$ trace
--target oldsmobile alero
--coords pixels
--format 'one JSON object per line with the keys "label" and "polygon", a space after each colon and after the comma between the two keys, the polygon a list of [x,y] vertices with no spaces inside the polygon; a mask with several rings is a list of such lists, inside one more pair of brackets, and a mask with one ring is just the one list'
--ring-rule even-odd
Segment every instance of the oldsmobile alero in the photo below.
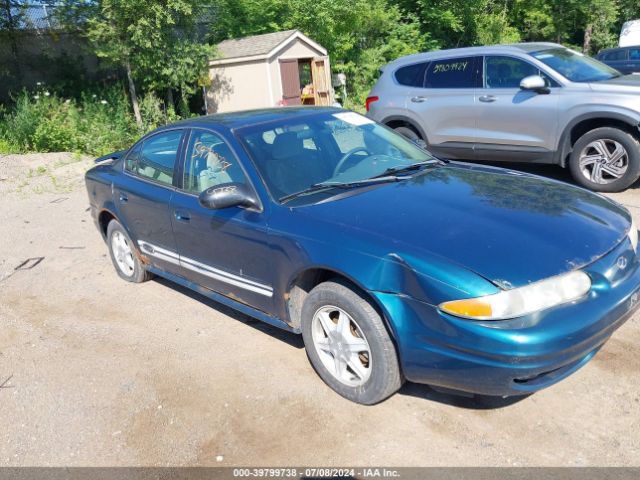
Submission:
{"label": "oldsmobile alero", "polygon": [[152,131],[129,149],[100,158],[85,175],[92,215],[107,244],[117,275],[130,282],[142,282],[157,274],[277,327],[302,334],[308,357],[320,377],[336,392],[363,405],[379,402],[397,391],[405,379],[446,389],[498,396],[524,395],[556,383],[588,362],[638,306],[640,280],[636,228],[628,211],[614,201],[571,185],[505,169],[439,160],[398,134],[354,112],[332,108],[287,108],[216,115],[191,119]]}

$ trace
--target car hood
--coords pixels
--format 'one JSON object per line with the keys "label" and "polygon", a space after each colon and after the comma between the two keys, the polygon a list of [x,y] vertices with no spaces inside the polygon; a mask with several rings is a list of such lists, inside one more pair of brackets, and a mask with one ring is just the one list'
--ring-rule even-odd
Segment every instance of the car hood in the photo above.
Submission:
{"label": "car hood", "polygon": [[625,93],[640,94],[640,75],[629,74],[631,75],[625,75],[608,80],[604,80],[590,83],[590,87],[595,91],[602,92]]}
{"label": "car hood", "polygon": [[438,258],[473,271],[503,288],[517,287],[587,265],[613,249],[625,236],[630,226],[630,216],[624,208],[607,198],[567,184],[505,169],[457,163],[451,163],[446,166],[428,170],[408,180],[386,184],[317,204],[298,208],[298,213],[309,216],[316,222],[333,224],[334,237],[347,244],[351,234],[375,243],[382,256],[390,255],[411,258]]}

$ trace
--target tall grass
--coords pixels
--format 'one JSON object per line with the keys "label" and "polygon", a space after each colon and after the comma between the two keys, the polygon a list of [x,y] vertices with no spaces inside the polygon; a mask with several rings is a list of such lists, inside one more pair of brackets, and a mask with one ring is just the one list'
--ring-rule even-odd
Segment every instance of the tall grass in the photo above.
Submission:
{"label": "tall grass", "polygon": [[0,153],[14,153],[68,151],[79,152],[98,156],[128,147],[141,135],[162,124],[179,119],[172,110],[165,113],[159,99],[150,93],[140,102],[144,123],[143,129],[139,129],[135,123],[126,94],[122,88],[112,86],[93,92],[82,92],[78,98],[64,98],[54,92],[42,87],[33,92],[23,91],[15,97],[10,108],[0,108]]}

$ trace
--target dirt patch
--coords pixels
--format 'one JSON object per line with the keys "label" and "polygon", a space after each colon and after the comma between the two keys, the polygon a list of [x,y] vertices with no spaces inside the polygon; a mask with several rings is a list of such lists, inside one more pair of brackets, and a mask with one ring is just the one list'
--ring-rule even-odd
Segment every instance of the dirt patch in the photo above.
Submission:
{"label": "dirt patch", "polygon": [[[160,279],[135,286],[119,279],[110,262],[103,240],[90,219],[82,174],[92,162],[66,154],[0,157],[0,196],[0,382],[12,375],[9,388],[0,389],[3,418],[12,419],[0,433],[0,465],[335,465],[417,465],[640,466],[640,388],[637,377],[640,366],[640,322],[637,314],[619,330],[590,363],[562,383],[519,401],[506,402],[459,398],[437,393],[425,386],[407,384],[400,393],[379,405],[367,408],[348,402],[330,391],[314,373],[296,336],[255,321]],[[15,272],[14,267],[31,257],[45,257],[34,269]],[[625,192],[625,203],[640,205],[640,192]],[[47,173],[35,175],[41,164],[57,178],[55,185]]]}

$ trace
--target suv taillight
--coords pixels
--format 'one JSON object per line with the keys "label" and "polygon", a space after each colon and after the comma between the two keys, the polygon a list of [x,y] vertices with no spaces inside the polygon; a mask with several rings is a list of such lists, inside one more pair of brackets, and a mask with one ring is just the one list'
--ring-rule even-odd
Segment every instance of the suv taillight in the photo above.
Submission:
{"label": "suv taillight", "polygon": [[371,96],[366,98],[365,107],[367,112],[369,112],[370,108],[370,104],[374,102],[379,100],[379,97],[377,96]]}

